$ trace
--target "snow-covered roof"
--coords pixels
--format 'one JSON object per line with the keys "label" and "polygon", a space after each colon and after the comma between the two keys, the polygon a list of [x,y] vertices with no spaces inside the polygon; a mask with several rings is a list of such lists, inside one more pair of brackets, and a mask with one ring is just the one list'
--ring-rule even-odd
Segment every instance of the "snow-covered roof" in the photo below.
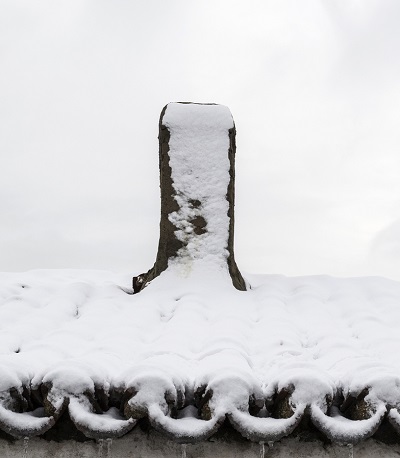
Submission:
{"label": "snow-covered roof", "polygon": [[140,418],[146,417],[154,428],[183,443],[205,439],[217,431],[225,418],[244,436],[253,441],[274,441],[292,433],[303,418],[309,418],[313,425],[332,441],[353,443],[372,435],[386,417],[396,430],[400,430],[400,364],[399,359],[400,283],[380,278],[287,277],[274,275],[246,276],[252,288],[245,292],[234,289],[225,274],[201,272],[196,276],[177,276],[176,272],[165,271],[138,295],[130,294],[130,277],[100,271],[44,270],[22,273],[0,273],[0,429],[17,437],[40,435],[53,426],[66,410],[76,427],[90,438],[118,437],[132,429]]}

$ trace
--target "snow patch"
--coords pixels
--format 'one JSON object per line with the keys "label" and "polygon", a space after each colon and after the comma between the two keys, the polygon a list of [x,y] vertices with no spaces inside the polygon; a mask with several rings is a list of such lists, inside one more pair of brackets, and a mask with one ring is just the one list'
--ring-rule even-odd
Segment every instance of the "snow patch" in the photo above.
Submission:
{"label": "snow patch", "polygon": [[[169,103],[165,112],[163,122],[170,132],[169,153],[172,179],[179,210],[170,214],[169,219],[177,228],[176,237],[186,245],[178,251],[178,256],[169,263],[183,276],[190,274],[193,262],[201,260],[210,266],[218,266],[222,269],[226,268],[229,225],[227,191],[230,178],[229,173],[230,165],[228,153],[230,145],[228,131],[234,127],[232,115],[227,107],[220,105]],[[189,222],[200,216],[204,217],[207,224],[205,233],[193,236],[193,225]],[[200,206],[193,206],[194,201],[201,202]]]}

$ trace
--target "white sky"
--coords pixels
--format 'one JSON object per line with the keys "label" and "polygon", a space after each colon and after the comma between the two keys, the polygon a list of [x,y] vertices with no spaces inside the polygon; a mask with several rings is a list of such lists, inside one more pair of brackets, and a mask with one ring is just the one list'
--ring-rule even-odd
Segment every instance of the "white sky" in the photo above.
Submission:
{"label": "white sky", "polygon": [[237,126],[236,259],[242,271],[293,275],[330,274],[342,276],[383,275],[400,280],[400,3],[396,0],[249,0],[240,2],[231,0],[148,0],[144,2],[128,0],[0,0],[0,271],[23,270],[34,268],[97,268],[138,273],[152,267],[157,249],[159,216],[158,160],[158,117],[163,106],[170,101],[222,102],[231,109]]}

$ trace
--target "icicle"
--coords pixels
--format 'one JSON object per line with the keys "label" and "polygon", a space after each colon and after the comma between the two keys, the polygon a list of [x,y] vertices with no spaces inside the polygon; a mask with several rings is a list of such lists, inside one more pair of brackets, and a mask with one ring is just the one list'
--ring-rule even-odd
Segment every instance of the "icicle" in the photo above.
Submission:
{"label": "icicle", "polygon": [[265,445],[263,441],[261,441],[260,444],[260,458],[265,458]]}
{"label": "icicle", "polygon": [[349,450],[349,452],[348,457],[350,458],[354,458],[354,453],[353,444],[347,444],[347,446]]}
{"label": "icicle", "polygon": [[29,437],[24,437],[23,442],[23,458],[27,458],[28,454]]}
{"label": "icicle", "polygon": [[98,458],[102,458],[103,456],[103,451],[104,441],[103,439],[99,439],[98,442]]}
{"label": "icicle", "polygon": [[187,449],[187,444],[182,444],[181,447],[182,452],[181,457],[182,458],[187,458],[186,447]]}
{"label": "icicle", "polygon": [[107,449],[106,458],[111,458],[111,450],[112,442],[112,438],[107,438],[106,441]]}

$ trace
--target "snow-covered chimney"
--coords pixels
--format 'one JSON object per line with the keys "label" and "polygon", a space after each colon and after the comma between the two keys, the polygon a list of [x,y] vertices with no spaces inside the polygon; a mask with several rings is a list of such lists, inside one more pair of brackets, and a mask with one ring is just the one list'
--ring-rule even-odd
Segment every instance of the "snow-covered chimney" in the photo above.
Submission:
{"label": "snow-covered chimney", "polygon": [[229,109],[223,105],[188,103],[170,103],[162,110],[159,125],[159,150],[161,205],[160,236],[157,257],[154,266],[148,272],[132,279],[134,289],[136,293],[164,271],[172,269],[188,277],[197,267],[206,272],[214,271],[225,272],[231,277],[234,287],[240,290],[246,290],[245,282],[235,262],[233,245],[234,239],[234,192],[235,125]]}

